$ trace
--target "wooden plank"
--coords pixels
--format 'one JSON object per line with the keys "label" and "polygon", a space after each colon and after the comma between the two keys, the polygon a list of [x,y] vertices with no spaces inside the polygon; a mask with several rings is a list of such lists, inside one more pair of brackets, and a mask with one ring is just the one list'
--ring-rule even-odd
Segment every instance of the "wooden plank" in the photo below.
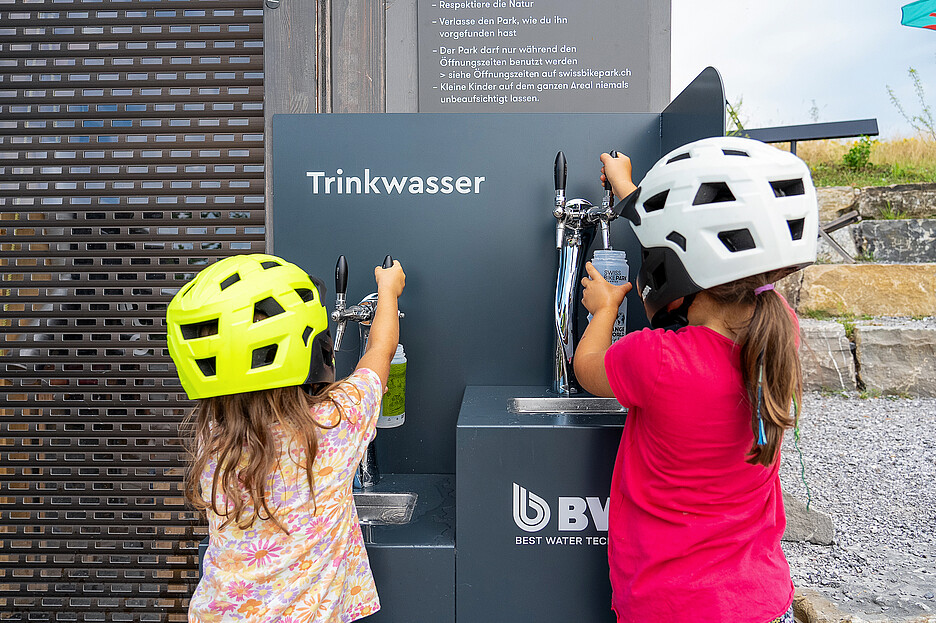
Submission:
{"label": "wooden plank", "polygon": [[385,4],[383,0],[331,0],[331,89],[332,112],[385,112]]}
{"label": "wooden plank", "polygon": [[416,0],[388,0],[386,11],[386,112],[418,112],[417,43],[417,15]]}
{"label": "wooden plank", "polygon": [[272,252],[273,246],[272,231],[273,200],[272,191],[272,119],[274,114],[327,112],[320,108],[320,88],[321,73],[319,18],[322,6],[328,4],[327,0],[311,2],[278,2],[274,0],[264,4],[264,99],[265,193],[266,247],[268,252]]}

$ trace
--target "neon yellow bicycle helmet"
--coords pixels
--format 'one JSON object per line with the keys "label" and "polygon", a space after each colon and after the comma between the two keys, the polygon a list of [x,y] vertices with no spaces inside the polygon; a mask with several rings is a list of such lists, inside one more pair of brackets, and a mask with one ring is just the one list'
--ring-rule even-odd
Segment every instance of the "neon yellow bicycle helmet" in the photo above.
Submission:
{"label": "neon yellow bicycle helmet", "polygon": [[328,325],[328,315],[322,302],[325,292],[324,284],[297,266],[272,255],[250,254],[228,257],[206,268],[174,296],[167,309],[167,337],[169,352],[176,366],[181,383],[190,399],[194,399],[322,382],[332,382],[335,377],[333,347]]}

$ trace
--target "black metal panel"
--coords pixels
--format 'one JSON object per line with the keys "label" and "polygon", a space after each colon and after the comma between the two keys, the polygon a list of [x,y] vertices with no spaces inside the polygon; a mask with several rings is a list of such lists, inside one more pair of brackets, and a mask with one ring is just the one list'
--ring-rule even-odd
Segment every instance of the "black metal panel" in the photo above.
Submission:
{"label": "black metal panel", "polygon": [[879,134],[877,120],[873,119],[855,120],[760,128],[742,130],[739,135],[769,143],[825,139],[846,138],[865,135],[870,136],[875,136]]}
{"label": "black metal panel", "polygon": [[[273,120],[274,250],[319,276],[332,275],[338,254],[346,254],[350,267],[347,299],[355,302],[374,289],[373,269],[388,252],[401,261],[407,273],[407,287],[399,303],[406,316],[401,323],[401,340],[407,353],[406,424],[397,428],[380,430],[375,441],[381,471],[389,473],[453,473],[455,469],[455,421],[466,384],[551,384],[555,329],[553,311],[557,264],[554,209],[554,161],[561,149],[570,163],[567,196],[602,201],[599,154],[610,149],[624,149],[634,160],[638,178],[660,157],[659,115],[647,113],[384,114],[275,115]],[[340,168],[346,176],[418,176],[476,176],[485,178],[475,192],[387,192],[324,192],[314,193],[309,171],[333,174]],[[612,247],[626,251],[632,272],[639,270],[639,244],[625,219],[611,223]],[[350,372],[357,355],[357,331],[351,326],[337,354],[338,376]],[[631,330],[647,323],[637,296],[630,297],[628,315]],[[579,305],[582,331],[587,311]]]}
{"label": "black metal panel", "polygon": [[662,155],[680,146],[696,140],[713,136],[723,136],[725,132],[725,98],[722,80],[718,71],[712,67],[707,67],[661,112],[661,123]]}
{"label": "black metal panel", "polygon": [[15,621],[185,621],[188,598],[198,579],[197,545],[207,532],[202,520],[186,506],[180,489],[184,455],[177,429],[189,406],[165,349],[164,311],[170,297],[194,273],[221,256],[264,250],[263,88],[262,5],[258,0],[160,0],[100,1],[24,0],[0,4],[0,439],[0,619]]}
{"label": "black metal panel", "polygon": [[[457,422],[456,488],[458,503],[456,510],[456,620],[461,621],[614,621],[608,572],[607,519],[611,476],[625,418],[622,414],[509,413],[508,402],[512,397],[547,397],[543,386],[467,386]],[[581,505],[573,523],[562,519],[571,499]],[[542,512],[536,520],[527,500],[536,499]],[[518,487],[526,490],[519,500]]]}

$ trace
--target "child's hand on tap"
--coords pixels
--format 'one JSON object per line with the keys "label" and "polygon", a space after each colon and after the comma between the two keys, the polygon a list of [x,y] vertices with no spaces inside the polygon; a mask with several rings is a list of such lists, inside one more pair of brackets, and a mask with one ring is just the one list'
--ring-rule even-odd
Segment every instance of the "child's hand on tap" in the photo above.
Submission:
{"label": "child's hand on tap", "polygon": [[623,199],[629,195],[636,189],[636,185],[632,182],[632,165],[629,157],[617,151],[618,156],[613,156],[608,153],[602,153],[600,157],[602,164],[601,174],[600,178],[603,184],[609,179],[615,195],[619,200]]}

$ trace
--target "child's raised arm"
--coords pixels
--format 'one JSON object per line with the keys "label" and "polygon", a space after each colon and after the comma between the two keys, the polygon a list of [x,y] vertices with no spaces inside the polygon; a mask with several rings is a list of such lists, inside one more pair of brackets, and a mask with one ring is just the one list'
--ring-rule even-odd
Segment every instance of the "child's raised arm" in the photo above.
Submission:
{"label": "child's raised arm", "polygon": [[583,304],[593,316],[586,329],[574,353],[573,365],[576,379],[583,388],[597,396],[613,397],[604,364],[604,356],[611,344],[612,332],[619,308],[628,292],[633,288],[629,282],[619,286],[612,285],[604,279],[597,269],[588,261],[585,266],[588,276],[582,279],[583,291]]}
{"label": "child's raised arm", "polygon": [[399,320],[397,300],[405,287],[405,275],[399,261],[394,260],[393,267],[385,269],[380,267],[375,267],[375,279],[377,283],[378,299],[369,335],[366,351],[357,364],[356,369],[367,368],[377,373],[380,378],[382,387],[386,389],[390,368],[390,363],[395,352],[399,338]]}

